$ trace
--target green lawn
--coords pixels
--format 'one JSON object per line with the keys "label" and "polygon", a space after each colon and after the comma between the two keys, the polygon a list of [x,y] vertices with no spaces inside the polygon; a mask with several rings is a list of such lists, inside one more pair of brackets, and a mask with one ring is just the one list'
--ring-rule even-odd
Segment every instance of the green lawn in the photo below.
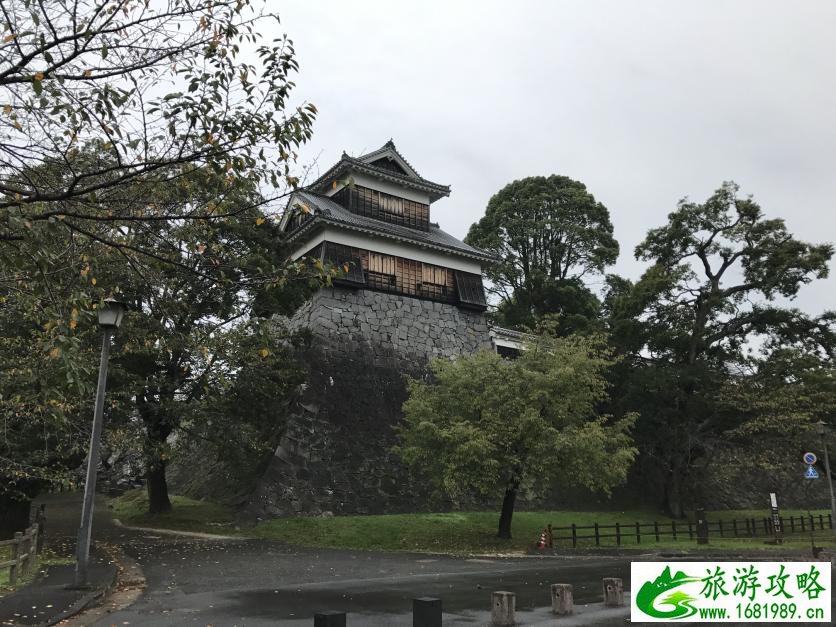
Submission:
{"label": "green lawn", "polygon": [[[0,568],[0,590],[8,585],[9,579],[9,568]],[[10,548],[4,546],[0,548],[0,562],[4,562],[10,559],[11,555]]]}
{"label": "green lawn", "polygon": [[240,530],[236,527],[233,510],[225,506],[205,501],[199,501],[179,496],[170,496],[173,508],[171,512],[153,515],[148,514],[148,502],[145,490],[135,489],[127,492],[110,502],[114,517],[125,523],[130,525],[229,535],[241,535]]}
{"label": "green lawn", "polygon": [[[147,501],[143,491],[135,489],[112,502],[115,515],[127,524],[192,531],[238,535],[281,540],[300,546],[386,551],[408,551],[462,554],[521,553],[530,548],[545,525],[550,523],[556,526],[581,525],[613,525],[617,522],[623,525],[622,547],[637,548],[630,524],[656,521],[670,529],[671,520],[651,511],[593,512],[540,511],[534,512],[516,512],[513,517],[512,540],[500,540],[495,537],[498,520],[498,512],[467,512],[319,517],[296,517],[273,519],[245,529],[236,529],[232,510],[216,504],[179,497],[172,497],[174,511],[154,517],[146,513]],[[764,543],[764,538],[720,538],[713,535],[707,549],[775,549]],[[677,526],[684,539],[676,541],[665,537],[658,544],[643,534],[641,548],[653,549],[664,548],[697,549],[695,542],[687,540],[687,526],[678,521]],[[709,520],[756,517],[758,521],[769,514],[766,510],[732,510],[709,513]],[[796,534],[780,548],[806,549],[810,543],[809,535]],[[816,531],[817,545],[835,546],[830,540],[828,532]],[[579,549],[594,548],[594,541],[586,540],[579,543]],[[602,539],[602,546],[615,547],[615,538]],[[800,510],[786,510],[784,516],[808,514]],[[559,548],[572,549],[570,540],[556,543]],[[815,509],[814,516],[827,511]],[[592,534],[585,529],[583,535]]]}
{"label": "green lawn", "polygon": [[[48,549],[44,549],[40,555],[35,570],[30,574],[21,576],[13,589],[9,584],[9,568],[4,568],[0,569],[0,597],[31,582],[40,570],[45,566],[71,563],[75,560],[71,557],[58,555]],[[11,547],[0,547],[0,562],[6,561],[11,558]]]}

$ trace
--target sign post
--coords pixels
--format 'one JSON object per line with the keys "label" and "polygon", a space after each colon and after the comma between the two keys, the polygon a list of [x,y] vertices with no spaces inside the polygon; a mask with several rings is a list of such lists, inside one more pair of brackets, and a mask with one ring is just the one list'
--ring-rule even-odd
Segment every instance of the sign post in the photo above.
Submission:
{"label": "sign post", "polygon": [[778,544],[782,544],[783,530],[778,506],[776,493],[770,493],[771,511],[773,534]]}

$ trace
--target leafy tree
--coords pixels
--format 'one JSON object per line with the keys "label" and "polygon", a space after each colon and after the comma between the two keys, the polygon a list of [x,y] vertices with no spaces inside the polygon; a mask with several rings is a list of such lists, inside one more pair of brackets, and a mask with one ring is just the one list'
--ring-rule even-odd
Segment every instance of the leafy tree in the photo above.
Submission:
{"label": "leafy tree", "polygon": [[493,252],[500,260],[486,271],[490,291],[500,298],[498,317],[505,325],[535,327],[537,319],[548,313],[560,313],[572,319],[562,333],[570,332],[587,321],[596,317],[598,306],[597,299],[582,282],[584,278],[601,273],[616,260],[619,250],[607,208],[593,197],[583,184],[563,176],[553,175],[548,177],[530,177],[510,183],[490,199],[484,218],[471,226],[466,241],[470,244]]}
{"label": "leafy tree", "polygon": [[[311,104],[289,109],[290,76],[297,68],[291,41],[283,38],[264,43],[262,34],[279,21],[276,14],[261,10],[265,3],[251,0],[62,0],[8,0],[0,18],[0,241],[32,242],[34,223],[60,220],[65,228],[82,234],[98,221],[125,223],[174,219],[219,220],[231,212],[244,210],[218,201],[193,205],[188,212],[170,215],[152,205],[126,206],[109,202],[109,193],[126,185],[179,185],[183,172],[198,170],[252,183],[297,184],[290,170],[296,146],[308,139],[315,109]],[[32,172],[45,165],[60,166],[62,177],[32,177]],[[79,166],[77,152],[92,147],[103,156]]]}
{"label": "leafy tree", "polygon": [[665,225],[651,230],[635,251],[638,258],[654,262],[635,285],[613,278],[607,304],[614,341],[629,355],[626,375],[622,381],[625,406],[642,413],[636,431],[645,464],[652,466],[664,485],[663,505],[670,515],[682,515],[684,490],[712,445],[730,426],[727,415],[717,406],[717,391],[738,365],[744,362],[750,341],[759,334],[779,342],[807,341],[800,338],[829,335],[827,319],[811,319],[793,310],[778,308],[770,303],[778,296],[793,298],[804,283],[827,276],[833,246],[807,244],[792,237],[781,219],[766,219],[757,203],[750,198],[740,198],[736,184],[726,183],[703,204],[682,200]]}
{"label": "leafy tree", "polygon": [[602,338],[598,337],[558,339],[543,334],[515,360],[506,360],[488,351],[450,361],[437,358],[430,364],[432,381],[409,380],[409,399],[404,403],[405,420],[396,450],[408,464],[426,474],[429,480],[455,498],[488,497],[505,492],[497,536],[509,539],[515,499],[519,491],[529,495],[541,494],[550,485],[579,486],[606,491],[623,480],[635,453],[628,432],[633,416],[615,420],[597,413],[596,408],[607,396],[607,385],[601,373],[612,364]]}
{"label": "leafy tree", "polygon": [[50,289],[45,293],[40,292],[40,275],[32,278],[15,265],[0,263],[0,538],[28,526],[30,499],[42,489],[51,486],[68,486],[71,480],[70,470],[81,464],[89,438],[88,422],[93,409],[89,406],[98,343],[91,311],[81,304],[89,301],[74,261],[91,253],[91,242],[68,237],[59,240],[45,242],[44,256],[53,256],[60,261],[48,267],[36,258],[35,265],[40,273],[48,275]]}
{"label": "leafy tree", "polygon": [[[120,233],[131,249],[119,251],[130,262],[133,250],[153,247],[179,257],[176,265],[163,259],[146,261],[142,267],[96,261],[102,282],[118,288],[135,313],[127,318],[118,336],[119,356],[114,359],[123,377],[114,383],[123,394],[124,421],[137,416],[142,427],[150,513],[164,512],[171,508],[165,472],[170,458],[170,439],[185,421],[196,419],[195,409],[212,390],[226,389],[237,373],[235,365],[243,360],[264,361],[270,354],[271,346],[261,346],[256,350],[244,339],[260,327],[252,317],[255,304],[263,315],[274,313],[279,305],[284,312],[301,303],[321,274],[302,263],[285,266],[277,223],[263,219],[253,200],[259,193],[249,184],[235,187],[237,200],[251,209],[221,222],[187,221],[136,226]],[[208,185],[199,176],[185,196],[181,188],[159,187],[152,196],[170,215],[188,211],[191,204],[214,196],[223,179]],[[124,191],[132,202],[146,202],[147,186]],[[275,298],[273,292],[281,292],[282,298]]]}

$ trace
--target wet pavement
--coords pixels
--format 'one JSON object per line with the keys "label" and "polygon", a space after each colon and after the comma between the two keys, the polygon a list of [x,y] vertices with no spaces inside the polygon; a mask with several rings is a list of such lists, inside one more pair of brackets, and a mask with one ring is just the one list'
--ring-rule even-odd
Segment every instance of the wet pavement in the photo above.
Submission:
{"label": "wet pavement", "polygon": [[262,540],[213,545],[205,542],[173,542],[159,548],[150,561],[136,543],[127,550],[142,563],[148,582],[148,592],[128,610],[108,616],[100,625],[117,623],[173,625],[183,624],[242,625],[312,624],[313,615],[320,610],[348,611],[352,624],[411,624],[412,598],[426,596],[441,598],[447,618],[445,624],[475,624],[490,607],[491,592],[498,589],[516,592],[518,612],[549,606],[551,583],[565,582],[574,584],[576,604],[600,602],[602,576],[628,576],[629,560],[532,558],[489,560],[471,560],[403,554],[359,554],[354,552],[293,549]]}
{"label": "wet pavement", "polygon": [[[411,625],[412,598],[431,595],[442,599],[446,625],[486,624],[492,590],[515,591],[520,624],[547,624],[551,583],[573,583],[576,605],[600,602],[602,576],[629,577],[629,558],[575,557],[535,557],[492,559],[471,559],[415,554],[306,549],[266,540],[205,540],[129,530],[113,525],[101,499],[94,525],[94,537],[103,542],[118,545],[142,566],[147,582],[147,591],[129,608],[103,617],[93,624],[107,627],[111,625],[312,625],[314,613],[326,610],[347,611],[350,625]],[[51,498],[47,509],[49,542],[71,544],[78,518],[74,495],[62,495]],[[624,611],[616,616],[598,615],[591,624],[624,624]]]}

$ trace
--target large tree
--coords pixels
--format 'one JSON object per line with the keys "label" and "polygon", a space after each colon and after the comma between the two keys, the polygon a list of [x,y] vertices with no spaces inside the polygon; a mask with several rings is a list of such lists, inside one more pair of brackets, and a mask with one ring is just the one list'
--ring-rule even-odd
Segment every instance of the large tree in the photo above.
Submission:
{"label": "large tree", "polygon": [[537,320],[545,314],[560,313],[566,320],[564,334],[576,330],[597,317],[598,303],[596,298],[584,284],[584,280],[604,272],[605,268],[615,262],[619,250],[607,208],[593,197],[582,183],[564,176],[552,175],[531,177],[511,182],[490,199],[484,217],[472,225],[466,239],[468,243],[494,253],[500,260],[486,271],[489,291],[499,298],[498,317],[502,323],[516,327],[534,327]]}
{"label": "large tree", "polygon": [[437,359],[431,363],[431,380],[409,380],[409,398],[404,405],[405,423],[400,432],[401,441],[397,449],[403,459],[455,499],[504,495],[497,536],[510,539],[514,504],[519,491],[529,496],[541,494],[550,486],[581,487],[606,491],[623,480],[635,454],[628,432],[633,416],[616,419],[598,413],[597,407],[608,395],[607,385],[601,373],[611,365],[603,339],[595,336],[558,339],[544,334],[530,344],[517,360],[505,360],[492,351],[450,360]]}
{"label": "large tree", "polygon": [[774,303],[777,297],[793,298],[801,287],[814,279],[826,277],[833,248],[830,244],[811,245],[792,237],[782,219],[767,219],[754,199],[739,197],[737,185],[725,182],[704,204],[683,200],[661,228],[652,229],[636,250],[636,257],[653,263],[636,284],[611,279],[611,296],[606,300],[614,339],[628,355],[630,366],[623,380],[623,402],[642,413],[636,432],[642,450],[642,462],[653,470],[663,486],[663,505],[669,514],[680,516],[695,469],[699,467],[713,443],[730,427],[727,414],[717,406],[718,391],[738,365],[745,361],[750,342],[758,335],[788,342],[829,335],[827,318],[811,319],[795,310],[780,308]]}
{"label": "large tree", "polygon": [[[110,191],[128,184],[179,184],[182,170],[203,169],[256,183],[297,183],[291,171],[295,148],[308,138],[315,109],[312,105],[288,106],[292,74],[297,67],[291,42],[284,37],[265,41],[263,36],[278,24],[278,17],[257,0],[7,0],[0,15],[0,240],[28,242],[33,223],[61,219],[66,228],[84,233],[94,221],[124,222],[173,219],[218,219],[239,208],[217,203],[195,206],[186,214],[169,215],[151,206],[115,206],[107,200]],[[58,164],[64,171],[62,178],[33,176],[43,164]],[[79,149],[92,144],[105,158],[78,163]]]}
{"label": "large tree", "polygon": [[[213,390],[227,389],[245,361],[265,361],[276,348],[267,344],[256,348],[248,338],[260,328],[256,317],[289,312],[303,300],[321,273],[303,262],[287,265],[277,222],[264,219],[257,207],[258,191],[249,183],[240,183],[231,190],[222,177],[209,184],[199,175],[185,194],[180,187],[161,186],[152,192],[145,186],[123,190],[124,202],[147,203],[152,199],[170,215],[189,211],[191,205],[214,197],[220,188],[249,210],[219,222],[188,221],[137,225],[119,232],[118,238],[132,246],[118,253],[128,264],[107,264],[107,257],[91,261],[91,270],[106,286],[115,287],[135,312],[128,317],[118,336],[118,354],[113,358],[123,378],[114,381],[126,404],[126,419],[137,416],[142,430],[150,513],[164,512],[171,508],[166,478],[170,439],[185,421],[196,417],[194,409]],[[141,255],[132,250],[153,247],[164,253],[161,259],[151,259],[132,267],[130,263]],[[163,258],[168,256],[179,258],[175,265]],[[110,249],[108,257],[117,258],[117,253]]]}

